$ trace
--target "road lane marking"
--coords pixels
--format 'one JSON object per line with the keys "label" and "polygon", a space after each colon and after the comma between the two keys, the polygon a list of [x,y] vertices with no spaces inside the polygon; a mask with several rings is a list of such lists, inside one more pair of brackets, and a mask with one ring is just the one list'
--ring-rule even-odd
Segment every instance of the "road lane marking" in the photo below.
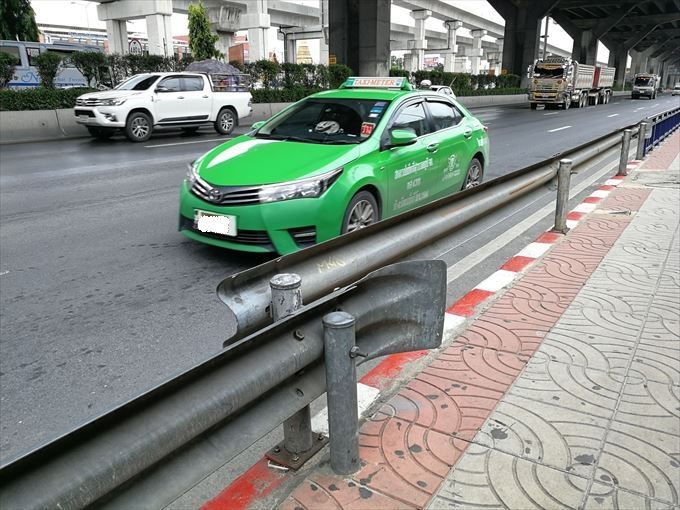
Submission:
{"label": "road lane marking", "polygon": [[566,129],[573,127],[569,125],[568,126],[564,126],[559,128],[551,129],[553,130],[548,130],[549,134],[550,133],[563,130]]}
{"label": "road lane marking", "polygon": [[217,141],[225,141],[233,139],[231,138],[219,138],[215,139],[210,139],[200,140],[181,142],[170,143],[164,144],[149,145],[143,146],[146,148],[151,148],[164,147],[182,145],[190,144],[203,143]]}
{"label": "road lane marking", "polygon": [[607,116],[609,118],[614,117],[619,115],[617,112],[616,114],[612,114]]}
{"label": "road lane marking", "polygon": [[3,276],[9,273],[11,271],[6,270],[8,271],[4,271],[0,272],[0,276]]}
{"label": "road lane marking", "polygon": [[548,113],[544,113],[544,116],[555,115],[559,114],[559,112],[552,112]]}

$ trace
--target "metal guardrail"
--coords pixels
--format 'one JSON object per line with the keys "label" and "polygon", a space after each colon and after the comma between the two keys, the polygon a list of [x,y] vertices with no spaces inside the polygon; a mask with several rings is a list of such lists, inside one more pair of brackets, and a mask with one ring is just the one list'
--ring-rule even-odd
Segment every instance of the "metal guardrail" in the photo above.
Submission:
{"label": "metal guardrail", "polygon": [[[372,273],[356,283],[330,294],[231,346],[223,352],[76,430],[1,467],[0,508],[12,509],[79,508],[106,503],[114,507],[141,508],[138,500],[130,505],[110,502],[111,493],[173,455],[180,449],[217,428],[244,440],[244,425],[239,414],[257,402],[270,410],[275,406],[274,419],[260,416],[265,424],[249,424],[247,442],[240,442],[222,452],[222,464],[260,438],[252,436],[253,428],[263,435],[281,423],[281,414],[287,417],[308,403],[313,395],[325,390],[323,354],[325,332],[324,322],[332,321],[339,310],[353,318],[357,347],[365,356],[357,359],[358,363],[388,354],[439,347],[442,341],[445,298],[446,264],[442,261],[415,261],[395,264]],[[317,389],[306,395],[304,389],[311,386]]]}
{"label": "metal guardrail", "polygon": [[676,107],[655,115],[646,117],[645,121],[647,126],[646,131],[644,150],[642,156],[653,150],[656,146],[677,128],[680,126],[680,107]]}
{"label": "metal guardrail", "polygon": [[[560,165],[563,177],[559,193],[562,210],[556,214],[556,228],[564,223],[567,175],[589,160],[620,145],[623,137],[623,129],[559,154],[547,160],[380,223],[289,256],[283,257],[226,279],[218,287],[218,297],[230,307],[238,322],[238,333],[223,352],[75,430],[0,467],[0,507],[25,509],[101,507],[116,508],[160,508],[210,473],[210,466],[197,466],[192,457],[197,452],[209,456],[214,467],[223,465],[326,391],[326,381],[347,382],[337,371],[350,371],[353,365],[331,368],[323,361],[324,351],[331,353],[341,343],[340,353],[352,344],[346,332],[353,326],[357,346],[349,348],[357,363],[392,353],[438,347],[441,343],[445,300],[446,264],[442,261],[404,262],[384,267],[485,214],[553,180]],[[297,273],[303,281],[301,298],[312,303],[271,325],[269,281],[280,273]],[[335,468],[345,472],[356,468],[356,458],[336,458]],[[343,422],[342,410],[328,410],[337,424]],[[345,391],[336,389],[329,404]]]}

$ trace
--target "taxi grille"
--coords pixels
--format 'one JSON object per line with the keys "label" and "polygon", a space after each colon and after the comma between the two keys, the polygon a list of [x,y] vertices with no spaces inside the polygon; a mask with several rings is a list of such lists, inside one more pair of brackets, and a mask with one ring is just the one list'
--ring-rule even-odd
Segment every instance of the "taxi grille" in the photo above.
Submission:
{"label": "taxi grille", "polygon": [[206,237],[240,244],[255,245],[270,249],[274,249],[267,231],[243,230],[239,229],[236,236],[230,236],[218,234],[202,232],[196,228],[193,220],[180,215],[179,230],[190,230]]}
{"label": "taxi grille", "polygon": [[252,205],[260,203],[259,194],[261,187],[257,186],[242,187],[232,186],[214,186],[200,179],[195,181],[191,187],[191,192],[198,197],[210,203],[218,205]]}

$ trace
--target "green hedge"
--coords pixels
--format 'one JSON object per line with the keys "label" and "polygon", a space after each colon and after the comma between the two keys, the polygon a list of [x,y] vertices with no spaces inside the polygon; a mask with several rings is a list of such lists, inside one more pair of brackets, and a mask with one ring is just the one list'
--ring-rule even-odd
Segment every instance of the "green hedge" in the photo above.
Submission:
{"label": "green hedge", "polygon": [[[433,85],[446,85],[451,87],[457,95],[463,96],[480,95],[495,95],[509,93],[522,93],[524,90],[519,88],[521,81],[521,76],[509,74],[505,75],[493,75],[483,74],[473,75],[466,73],[454,73],[435,70],[420,70],[412,74],[416,82],[419,83],[423,80],[430,80]],[[405,70],[393,68],[390,71],[390,76],[401,76],[410,77],[411,73]],[[504,91],[516,89],[519,92],[506,92]]]}
{"label": "green hedge", "polygon": [[85,93],[94,91],[94,89],[86,88],[56,89],[49,89],[40,87],[23,90],[14,90],[6,89],[0,90],[0,111],[46,110],[69,108],[73,108],[77,97]]}
{"label": "green hedge", "polygon": [[295,87],[279,89],[257,89],[251,90],[252,98],[252,103],[267,103],[290,102],[294,102],[317,92],[325,90],[317,87],[307,87],[295,86]]}
{"label": "green hedge", "polygon": [[512,88],[502,88],[466,90],[457,97],[476,96],[501,95],[512,95],[525,94],[527,93],[527,89],[516,87]]}

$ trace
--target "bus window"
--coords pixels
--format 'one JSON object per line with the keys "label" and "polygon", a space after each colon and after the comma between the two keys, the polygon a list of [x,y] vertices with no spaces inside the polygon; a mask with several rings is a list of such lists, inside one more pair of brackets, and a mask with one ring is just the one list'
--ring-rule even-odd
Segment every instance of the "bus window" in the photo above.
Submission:
{"label": "bus window", "polygon": [[61,55],[63,64],[66,67],[75,67],[74,65],[70,63],[69,59],[72,53],[72,51],[65,50],[55,49],[50,48],[45,50],[48,51]]}
{"label": "bus window", "polygon": [[2,52],[7,53],[16,57],[20,62],[20,59],[21,61],[19,48],[15,46],[0,46],[0,52]]}
{"label": "bus window", "polygon": [[27,53],[29,66],[33,66],[35,65],[34,58],[38,56],[40,53],[40,48],[38,47],[28,47],[28,46],[25,48]]}

